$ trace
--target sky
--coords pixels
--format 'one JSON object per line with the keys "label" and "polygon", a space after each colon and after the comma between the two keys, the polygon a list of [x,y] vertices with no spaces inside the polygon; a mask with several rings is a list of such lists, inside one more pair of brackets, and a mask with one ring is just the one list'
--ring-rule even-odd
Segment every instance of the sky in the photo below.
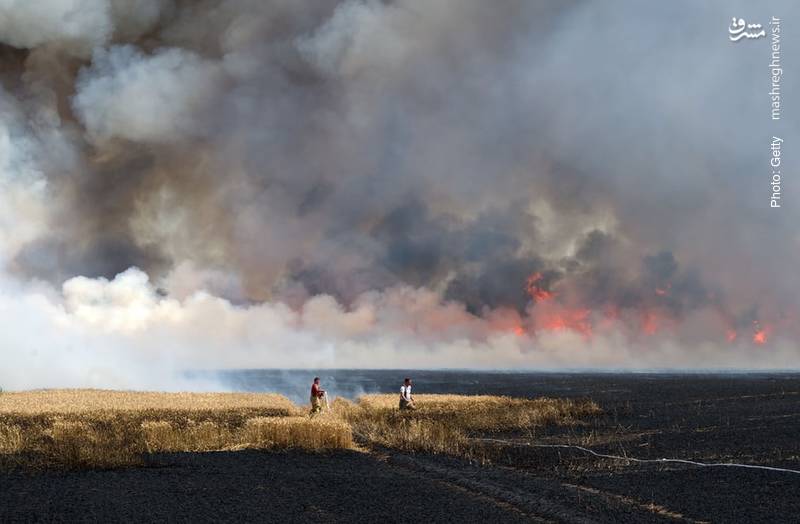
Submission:
{"label": "sky", "polygon": [[[665,369],[797,369],[800,365],[800,303],[797,167],[798,120],[796,67],[800,39],[790,37],[800,9],[795,2],[690,2],[482,0],[0,0],[0,386],[9,390],[39,387],[197,388],[182,376],[191,369],[288,368]],[[766,36],[730,41],[739,18],[764,28]],[[780,207],[771,207],[774,151],[781,154]],[[771,119],[772,75],[780,75],[781,119]],[[779,45],[780,66],[770,67],[774,43]]]}

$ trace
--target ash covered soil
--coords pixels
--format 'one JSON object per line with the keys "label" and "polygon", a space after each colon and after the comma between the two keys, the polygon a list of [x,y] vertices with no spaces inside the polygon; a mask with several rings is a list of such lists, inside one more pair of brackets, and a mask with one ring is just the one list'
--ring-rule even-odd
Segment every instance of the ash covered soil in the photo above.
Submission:
{"label": "ash covered soil", "polygon": [[800,475],[738,468],[702,468],[678,464],[650,464],[598,458],[564,448],[533,448],[527,444],[577,444],[602,453],[649,459],[666,457],[708,462],[733,462],[800,469],[800,375],[497,374],[425,372],[413,373],[419,392],[505,394],[515,396],[590,397],[603,407],[604,415],[575,427],[550,428],[530,434],[485,435],[502,442],[474,441],[493,462],[489,466],[441,456],[411,455],[381,449],[315,454],[244,451],[197,454],[168,454],[149,457],[147,467],[104,471],[7,471],[0,473],[0,521],[43,521],[330,522],[645,522],[676,521],[745,522],[796,522],[800,511]]}

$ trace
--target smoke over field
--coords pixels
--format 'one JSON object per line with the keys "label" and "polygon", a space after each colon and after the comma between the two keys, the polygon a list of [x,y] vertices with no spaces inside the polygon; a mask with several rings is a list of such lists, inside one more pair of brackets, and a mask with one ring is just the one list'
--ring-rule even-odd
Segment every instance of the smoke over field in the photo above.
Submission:
{"label": "smoke over field", "polygon": [[[782,209],[769,208],[770,136],[781,135],[788,155],[800,135],[788,101],[779,124],[769,120],[769,40],[730,42],[726,31],[732,15],[766,24],[773,15],[792,21],[799,10],[793,3],[674,2],[644,6],[637,2],[568,2],[448,0],[36,0],[0,0],[0,350],[3,387],[79,386],[180,388],[176,370],[256,367],[797,368],[800,363],[797,194],[787,182]],[[800,57],[800,39],[782,39],[784,56]],[[783,89],[787,97],[798,90],[787,75]]]}

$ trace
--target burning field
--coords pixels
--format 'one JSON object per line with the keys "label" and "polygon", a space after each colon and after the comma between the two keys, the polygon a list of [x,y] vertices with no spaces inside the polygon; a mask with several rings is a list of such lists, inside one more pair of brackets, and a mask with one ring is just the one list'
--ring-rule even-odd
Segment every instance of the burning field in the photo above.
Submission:
{"label": "burning field", "polygon": [[[742,450],[730,449],[740,429],[794,420],[795,412],[770,379],[735,390],[732,420],[684,427],[706,402],[726,404],[714,392],[687,400],[668,383],[670,408],[638,381],[605,395],[605,379],[577,377],[599,386],[574,396],[570,385],[544,393],[505,375],[487,390],[453,372],[789,372],[800,369],[800,209],[791,176],[800,130],[789,95],[797,91],[779,56],[800,56],[800,38],[782,38],[780,21],[797,19],[797,1],[767,0],[733,13],[728,1],[357,0],[0,0],[0,465],[10,465],[14,489],[0,492],[0,521],[41,515],[41,520],[126,520],[92,498],[83,516],[66,503],[51,514],[23,511],[30,491],[60,495],[47,484],[57,478],[76,493],[115,478],[124,503],[147,508],[149,521],[175,520],[173,501],[203,501],[206,520],[226,521],[226,499],[205,498],[208,478],[248,481],[235,498],[241,521],[269,520],[250,500],[285,503],[272,520],[344,521],[364,503],[385,521],[607,520],[609,514],[634,520],[725,520],[724,503],[710,509],[691,495],[708,491],[703,474],[655,470],[658,482],[673,474],[695,488],[647,505],[648,468],[633,473],[618,459],[629,441],[650,452],[648,435],[679,435],[668,449],[690,456],[705,432],[715,437],[694,458],[792,465],[798,452],[782,433],[770,435],[771,452],[751,437]],[[305,398],[310,369],[337,372],[351,387],[324,417],[311,418],[294,401]],[[394,409],[396,370],[415,370],[415,380],[447,372],[411,414]],[[556,446],[592,445],[613,457],[581,458],[542,451],[542,437]],[[775,407],[774,420],[750,409],[749,386]],[[373,499],[370,479],[406,500]],[[767,66],[769,55],[777,106],[769,112]],[[189,472],[186,486],[174,470],[143,467],[180,463]],[[725,503],[754,521],[758,515],[732,498]],[[781,512],[800,514],[795,498],[788,496]],[[289,395],[225,393],[219,391],[271,391]],[[153,483],[130,493],[140,476]],[[339,467],[363,477],[352,484]],[[308,464],[323,471],[311,481]],[[27,465],[44,467],[27,478]]]}

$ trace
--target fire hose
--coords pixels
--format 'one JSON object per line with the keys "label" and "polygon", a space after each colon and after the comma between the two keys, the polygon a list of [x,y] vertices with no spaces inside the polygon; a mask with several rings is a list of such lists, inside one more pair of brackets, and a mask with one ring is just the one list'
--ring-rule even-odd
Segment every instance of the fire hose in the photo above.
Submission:
{"label": "fire hose", "polygon": [[525,442],[517,442],[508,440],[485,438],[477,438],[475,440],[513,445],[543,448],[558,448],[575,449],[590,454],[599,458],[605,458],[619,460],[623,460],[640,463],[678,463],[702,467],[734,467],[752,469],[756,469],[787,473],[800,474],[800,470],[796,470],[784,468],[748,464],[728,463],[705,463],[682,459],[671,458],[643,459],[638,458],[605,454],[580,446],[563,444],[536,444]]}

